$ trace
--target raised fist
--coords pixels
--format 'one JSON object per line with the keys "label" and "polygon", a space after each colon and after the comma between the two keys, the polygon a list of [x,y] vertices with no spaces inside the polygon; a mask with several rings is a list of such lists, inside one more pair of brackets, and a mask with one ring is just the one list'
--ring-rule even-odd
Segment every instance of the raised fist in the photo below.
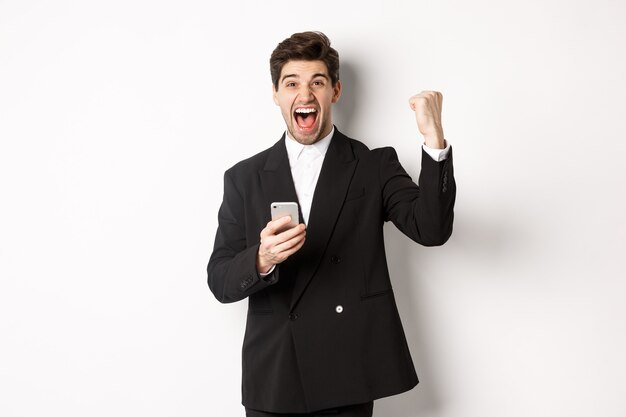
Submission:
{"label": "raised fist", "polygon": [[441,120],[442,103],[443,97],[441,93],[436,91],[424,91],[411,97],[409,101],[410,107],[414,111],[419,131],[424,136],[425,144],[429,147],[442,150],[445,146],[443,131]]}

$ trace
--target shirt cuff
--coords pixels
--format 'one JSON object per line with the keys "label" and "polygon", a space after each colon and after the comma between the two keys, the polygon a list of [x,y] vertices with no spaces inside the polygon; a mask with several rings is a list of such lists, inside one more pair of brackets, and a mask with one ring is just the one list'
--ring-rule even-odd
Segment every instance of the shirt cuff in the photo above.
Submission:
{"label": "shirt cuff", "polygon": [[434,160],[438,162],[446,160],[450,151],[450,145],[446,140],[445,143],[446,147],[443,149],[439,149],[431,148],[424,144],[422,146],[424,151]]}
{"label": "shirt cuff", "polygon": [[265,273],[263,273],[259,272],[259,276],[262,278],[264,278],[271,274],[274,270],[276,266],[277,265],[273,265],[269,271]]}

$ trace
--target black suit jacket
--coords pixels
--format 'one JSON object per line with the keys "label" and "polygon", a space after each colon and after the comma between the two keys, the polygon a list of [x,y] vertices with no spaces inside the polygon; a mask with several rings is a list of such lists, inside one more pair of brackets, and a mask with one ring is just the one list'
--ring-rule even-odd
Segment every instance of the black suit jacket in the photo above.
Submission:
{"label": "black suit jacket", "polygon": [[283,136],[274,146],[232,167],[224,175],[224,198],[218,214],[219,223],[213,252],[208,265],[208,285],[217,299],[225,303],[248,298],[249,306],[243,348],[242,380],[243,404],[249,408],[279,413],[301,413],[350,404],[362,403],[409,390],[418,382],[397,309],[387,267],[383,237],[383,223],[390,220],[405,234],[416,242],[429,246],[444,244],[452,232],[455,186],[451,153],[446,161],[436,162],[423,152],[419,186],[414,183],[402,167],[393,148],[369,149],[361,142],[348,138],[335,129],[315,190],[304,246],[263,280],[257,273],[255,265],[260,233],[270,219],[270,204],[275,201],[297,201]]}

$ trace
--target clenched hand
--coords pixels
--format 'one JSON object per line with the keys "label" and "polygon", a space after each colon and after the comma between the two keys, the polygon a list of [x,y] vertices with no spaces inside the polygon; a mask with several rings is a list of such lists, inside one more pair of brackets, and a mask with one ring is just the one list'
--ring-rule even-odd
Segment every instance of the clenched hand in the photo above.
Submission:
{"label": "clenched hand", "polygon": [[424,91],[411,97],[409,101],[410,107],[414,111],[419,131],[424,137],[426,146],[437,149],[441,149],[445,148],[445,144],[441,119],[442,105],[443,96],[440,92],[434,91]]}

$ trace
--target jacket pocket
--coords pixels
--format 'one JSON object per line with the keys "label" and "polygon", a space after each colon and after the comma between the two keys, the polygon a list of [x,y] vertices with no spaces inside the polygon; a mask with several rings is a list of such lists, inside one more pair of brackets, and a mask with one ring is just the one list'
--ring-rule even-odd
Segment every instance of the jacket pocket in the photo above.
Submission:
{"label": "jacket pocket", "polygon": [[363,301],[392,294],[392,288],[382,290],[373,292],[361,295],[361,300]]}

